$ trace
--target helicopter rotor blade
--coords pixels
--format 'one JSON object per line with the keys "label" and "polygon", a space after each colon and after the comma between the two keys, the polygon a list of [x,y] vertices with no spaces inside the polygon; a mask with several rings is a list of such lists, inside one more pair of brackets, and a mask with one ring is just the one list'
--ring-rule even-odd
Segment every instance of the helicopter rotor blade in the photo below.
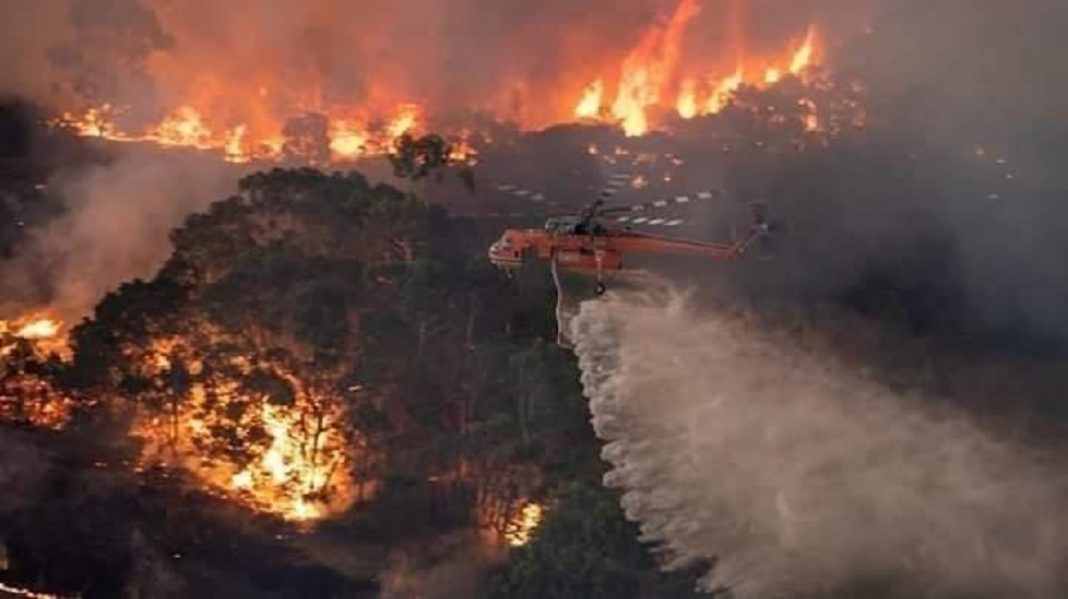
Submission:
{"label": "helicopter rotor blade", "polygon": [[604,186],[598,194],[598,199],[606,200],[615,196],[619,193],[621,189],[629,185],[633,178],[633,174],[629,173],[612,173],[608,178]]}
{"label": "helicopter rotor blade", "polygon": [[484,220],[504,220],[535,219],[540,220],[544,219],[544,215],[518,212],[488,212],[482,213],[460,212],[448,212],[448,218],[455,220],[461,219]]}
{"label": "helicopter rotor blade", "polygon": [[611,215],[620,213],[635,212],[642,212],[666,208],[672,206],[683,205],[711,200],[717,197],[723,197],[725,194],[721,189],[700,191],[693,194],[681,195],[676,196],[639,204],[612,207],[601,210],[597,215]]}
{"label": "helicopter rotor blade", "polygon": [[653,218],[644,216],[634,217],[624,216],[616,218],[616,222],[631,225],[666,227],[679,227],[688,223],[683,219],[673,218]]}
{"label": "helicopter rotor blade", "polygon": [[558,206],[559,203],[551,200],[542,192],[535,190],[512,184],[500,184],[493,187],[497,192],[504,193],[521,200],[542,204],[548,206]]}

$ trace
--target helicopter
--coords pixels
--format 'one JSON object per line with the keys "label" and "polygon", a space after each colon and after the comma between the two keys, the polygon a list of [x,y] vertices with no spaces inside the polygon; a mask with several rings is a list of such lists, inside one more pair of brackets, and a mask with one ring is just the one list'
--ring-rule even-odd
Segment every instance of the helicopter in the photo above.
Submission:
{"label": "helicopter", "polygon": [[683,221],[660,218],[636,217],[632,214],[714,197],[717,192],[705,191],[692,196],[686,195],[636,205],[608,207],[605,200],[613,194],[607,191],[578,214],[547,218],[542,229],[507,228],[500,238],[488,248],[489,261],[503,271],[512,273],[521,268],[526,261],[534,259],[551,261],[554,273],[558,270],[590,274],[596,277],[596,295],[602,295],[607,291],[605,274],[624,270],[625,255],[638,254],[685,255],[723,262],[739,258],[755,243],[769,236],[773,229],[764,204],[753,204],[753,223],[747,234],[728,243],[708,242],[637,232],[629,227],[629,223],[673,226]]}

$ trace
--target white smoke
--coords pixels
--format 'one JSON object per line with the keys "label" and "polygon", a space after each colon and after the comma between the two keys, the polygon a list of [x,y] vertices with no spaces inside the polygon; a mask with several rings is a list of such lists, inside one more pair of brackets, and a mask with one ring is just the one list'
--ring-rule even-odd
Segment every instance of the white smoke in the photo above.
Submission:
{"label": "white smoke", "polygon": [[171,252],[169,233],[190,214],[204,208],[235,190],[242,169],[196,153],[135,151],[123,154],[110,163],[76,171],[61,171],[49,182],[51,190],[59,199],[65,212],[45,227],[32,233],[13,259],[0,265],[0,290],[7,296],[0,299],[0,306],[8,302],[47,306],[62,317],[74,319],[87,315],[103,295],[129,279],[152,276]]}
{"label": "white smoke", "polygon": [[745,317],[692,309],[680,295],[625,293],[586,303],[570,324],[597,433],[606,443],[602,456],[613,466],[604,482],[623,491],[622,504],[627,517],[639,523],[645,540],[658,542],[676,567],[708,559],[717,563],[702,581],[703,589],[730,588],[736,597],[787,597],[836,592],[862,597],[892,590],[909,596],[1062,597],[1067,546],[1063,477],[1034,453],[999,439],[965,417],[892,392],[877,383],[746,322]]}

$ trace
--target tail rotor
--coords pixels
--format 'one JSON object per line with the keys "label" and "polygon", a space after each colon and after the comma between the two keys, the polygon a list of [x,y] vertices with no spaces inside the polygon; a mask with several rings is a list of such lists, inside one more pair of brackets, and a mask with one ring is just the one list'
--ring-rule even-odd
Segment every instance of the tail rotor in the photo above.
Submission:
{"label": "tail rotor", "polygon": [[751,206],[752,228],[756,250],[759,257],[763,259],[772,259],[778,254],[787,231],[785,220],[773,218],[770,206],[764,202],[754,202]]}

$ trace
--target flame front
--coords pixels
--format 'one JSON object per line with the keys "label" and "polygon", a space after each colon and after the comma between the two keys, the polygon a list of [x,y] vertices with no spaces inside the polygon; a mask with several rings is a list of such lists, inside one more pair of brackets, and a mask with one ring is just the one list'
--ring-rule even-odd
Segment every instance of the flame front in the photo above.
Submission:
{"label": "flame front", "polygon": [[779,84],[787,74],[802,78],[817,61],[818,40],[815,26],[810,26],[801,42],[781,56],[740,61],[728,75],[693,72],[682,64],[682,38],[688,26],[701,11],[695,0],[680,0],[671,17],[665,24],[652,26],[621,64],[619,81],[610,110],[606,111],[602,99],[605,93],[604,77],[598,78],[586,88],[574,112],[577,118],[593,118],[607,113],[631,136],[642,135],[650,129],[650,110],[656,108],[673,109],[683,120],[718,113],[728,106],[732,95],[744,85],[761,88]]}
{"label": "flame front", "polygon": [[649,127],[646,111],[649,107],[659,105],[678,66],[681,50],[681,38],[687,26],[699,13],[700,9],[695,0],[681,0],[666,25],[656,25],[649,29],[635,48],[624,61],[618,89],[611,112],[620,123],[627,135],[634,136],[646,133]]}
{"label": "flame front", "polygon": [[[196,381],[182,397],[175,397],[166,410],[139,411],[132,434],[144,442],[143,466],[160,465],[183,468],[208,489],[255,510],[298,522],[320,519],[344,510],[356,499],[351,472],[352,456],[347,438],[342,404],[337,398],[315,391],[300,377],[277,364],[235,356],[226,364],[215,364],[213,368],[231,372],[203,377],[204,365],[195,361],[184,366]],[[181,338],[158,339],[142,361],[146,373],[165,377],[177,367],[177,356],[190,354],[188,341]],[[243,388],[241,379],[253,373],[263,373],[292,390],[292,396],[281,403]]]}
{"label": "flame front", "polygon": [[[241,62],[238,69],[227,59],[177,47],[154,53],[144,66],[159,89],[162,107],[130,106],[113,97],[102,101],[76,98],[53,123],[86,137],[213,151],[229,162],[298,160],[315,164],[350,161],[390,153],[399,135],[436,130],[451,141],[455,132],[432,107],[449,104],[405,80],[380,73],[358,90],[340,90],[327,72],[292,72]],[[802,39],[784,40],[779,51],[770,52],[747,47],[743,27],[745,3],[731,2],[725,20],[697,0],[677,0],[673,10],[638,32],[629,48],[566,57],[554,80],[535,85],[518,72],[514,80],[505,76],[483,102],[469,104],[469,110],[492,115],[499,120],[511,119],[522,129],[536,129],[574,120],[601,120],[615,124],[634,137],[665,123],[663,116],[672,112],[685,119],[718,113],[728,106],[733,95],[744,86],[762,88],[778,84],[789,76],[803,78],[821,57],[816,26],[809,26]],[[709,24],[731,22],[722,48],[695,50],[696,23]],[[293,143],[292,123],[313,115],[322,119],[323,126],[309,133],[316,138],[311,155],[300,154],[308,144]],[[200,38],[198,33],[184,31],[185,20],[170,23],[185,35]],[[165,17],[184,14],[179,6],[160,12]]]}
{"label": "flame front", "polygon": [[[125,143],[147,143],[165,147],[178,147],[219,153],[226,161],[236,163],[259,161],[277,162],[285,158],[287,137],[284,119],[268,119],[273,125],[256,127],[249,123],[219,124],[207,116],[212,111],[189,105],[181,106],[157,123],[136,131],[126,130],[117,124],[125,111],[107,104],[77,112],[69,111],[50,122],[53,126],[66,128],[81,136]],[[325,133],[331,161],[340,162],[389,153],[400,135],[424,130],[423,110],[416,104],[402,104],[385,111],[389,117],[382,119],[372,116],[348,116],[361,111],[345,107],[324,116],[329,125]],[[383,124],[373,125],[376,119]]]}

